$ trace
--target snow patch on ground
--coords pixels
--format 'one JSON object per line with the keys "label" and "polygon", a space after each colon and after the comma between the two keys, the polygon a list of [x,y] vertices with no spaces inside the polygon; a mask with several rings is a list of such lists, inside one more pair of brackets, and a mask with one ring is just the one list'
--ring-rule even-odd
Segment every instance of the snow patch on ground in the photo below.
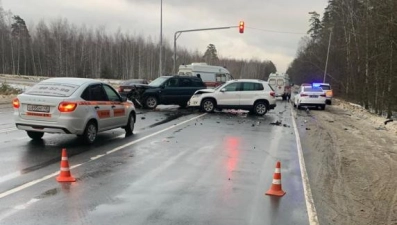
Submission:
{"label": "snow patch on ground", "polygon": [[383,117],[373,113],[371,113],[366,110],[361,106],[360,105],[348,102],[338,99],[334,99],[333,103],[335,106],[345,110],[352,116],[357,118],[358,119],[366,120],[374,125],[374,129],[378,130],[382,130],[395,134],[397,134],[397,118],[392,118],[395,120],[392,122],[388,122],[385,126],[386,117]]}

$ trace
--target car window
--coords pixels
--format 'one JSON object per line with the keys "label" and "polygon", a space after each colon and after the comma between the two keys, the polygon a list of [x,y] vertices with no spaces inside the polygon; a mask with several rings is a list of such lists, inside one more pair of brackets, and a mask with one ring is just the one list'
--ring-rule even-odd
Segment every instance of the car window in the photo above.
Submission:
{"label": "car window", "polygon": [[82,98],[87,101],[108,101],[108,98],[106,93],[103,89],[101,84],[97,84],[93,85],[90,85],[90,86],[86,88],[81,97]]}
{"label": "car window", "polygon": [[179,83],[177,78],[171,78],[165,83],[165,87],[177,87],[179,86],[178,82]]}
{"label": "car window", "polygon": [[264,90],[263,85],[259,83],[245,82],[242,85],[242,91],[251,91]]}
{"label": "car window", "polygon": [[320,87],[324,90],[331,90],[330,87],[331,86],[325,85],[320,85]]}
{"label": "car window", "polygon": [[193,86],[192,83],[191,79],[185,78],[181,78],[180,81],[180,87],[191,87]]}
{"label": "car window", "polygon": [[275,85],[276,84],[276,80],[274,79],[270,79],[268,83],[270,84],[268,85]]}
{"label": "car window", "polygon": [[239,83],[231,83],[233,84],[226,85],[224,88],[226,92],[237,91],[237,90]]}
{"label": "car window", "polygon": [[192,78],[192,83],[193,87],[205,87],[205,85],[202,80],[198,78],[194,78],[193,80]]}
{"label": "car window", "polygon": [[45,96],[64,97],[68,97],[72,95],[77,89],[80,86],[71,84],[56,83],[46,82],[42,82],[35,85],[27,91],[25,92],[26,94],[35,95]]}
{"label": "car window", "polygon": [[109,100],[110,101],[118,101],[120,102],[121,100],[119,96],[112,88],[107,85],[104,85],[103,87],[106,93]]}
{"label": "car window", "polygon": [[277,81],[277,85],[282,86],[284,85],[284,80],[282,79],[278,79]]}
{"label": "car window", "polygon": [[305,87],[304,90],[306,92],[323,92],[323,90],[321,88],[317,87]]}
{"label": "car window", "polygon": [[226,75],[224,74],[216,74],[216,82],[226,82]]}

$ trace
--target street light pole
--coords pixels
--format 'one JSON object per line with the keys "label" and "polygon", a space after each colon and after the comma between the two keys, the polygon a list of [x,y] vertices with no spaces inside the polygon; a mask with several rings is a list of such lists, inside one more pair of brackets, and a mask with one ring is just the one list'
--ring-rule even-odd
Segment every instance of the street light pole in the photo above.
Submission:
{"label": "street light pole", "polygon": [[162,36],[163,38],[162,31],[162,0],[161,0],[160,17],[160,45],[159,66],[159,77],[162,76]]}
{"label": "street light pole", "polygon": [[177,47],[176,42],[179,37],[182,33],[189,32],[203,31],[212,30],[227,29],[239,27],[240,26],[231,26],[227,27],[223,27],[207,28],[200,29],[184,30],[183,30],[175,32],[174,37],[174,61],[173,70],[173,74],[176,74],[176,49]]}
{"label": "street light pole", "polygon": [[325,68],[324,72],[323,83],[325,83],[327,71],[328,64],[329,54],[331,41],[332,35],[332,29],[331,27],[330,33],[328,47],[326,61]]}

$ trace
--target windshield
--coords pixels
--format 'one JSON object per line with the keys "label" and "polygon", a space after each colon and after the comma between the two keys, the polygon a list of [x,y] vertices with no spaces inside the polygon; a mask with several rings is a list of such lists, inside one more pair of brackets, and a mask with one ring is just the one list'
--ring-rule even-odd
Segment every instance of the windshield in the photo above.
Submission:
{"label": "windshield", "polygon": [[231,82],[228,82],[221,85],[218,85],[218,86],[213,89],[216,90],[220,89],[226,85],[230,83]]}
{"label": "windshield", "polygon": [[77,89],[80,86],[72,84],[57,83],[43,82],[35,85],[27,91],[25,92],[26,94],[35,95],[45,96],[62,97],[68,97],[72,95]]}
{"label": "windshield", "polygon": [[306,92],[324,92],[322,91],[324,90],[319,87],[305,87],[304,90]]}
{"label": "windshield", "polygon": [[320,85],[320,87],[324,90],[330,90],[330,86],[326,85]]}
{"label": "windshield", "polygon": [[150,83],[149,82],[149,86],[156,87],[158,87],[164,83],[169,77],[160,77],[154,80]]}

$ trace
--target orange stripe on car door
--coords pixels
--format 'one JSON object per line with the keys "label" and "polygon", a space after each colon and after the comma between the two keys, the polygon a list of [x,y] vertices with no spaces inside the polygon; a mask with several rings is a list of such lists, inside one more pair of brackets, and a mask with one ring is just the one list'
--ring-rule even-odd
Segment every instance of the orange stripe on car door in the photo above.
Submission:
{"label": "orange stripe on car door", "polygon": [[114,109],[113,113],[114,111],[114,116],[116,117],[120,116],[124,116],[125,114],[125,109],[123,108],[121,109]]}
{"label": "orange stripe on car door", "polygon": [[110,110],[97,110],[97,114],[100,119],[106,118],[110,118]]}

